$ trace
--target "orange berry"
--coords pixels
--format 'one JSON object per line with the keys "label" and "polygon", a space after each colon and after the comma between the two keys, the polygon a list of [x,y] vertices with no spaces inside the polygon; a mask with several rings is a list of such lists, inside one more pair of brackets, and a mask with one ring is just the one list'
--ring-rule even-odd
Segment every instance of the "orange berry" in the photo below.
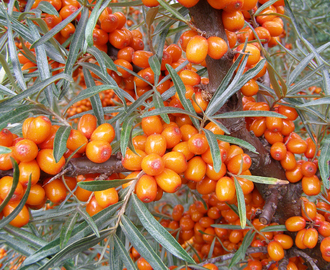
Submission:
{"label": "orange berry", "polygon": [[96,140],[106,141],[106,142],[110,143],[114,140],[115,136],[115,131],[111,124],[107,123],[104,123],[97,127],[93,132],[90,138],[91,141]]}
{"label": "orange berry", "polygon": [[[13,177],[9,176],[5,176],[0,179],[0,196],[2,200],[5,200],[11,189],[13,184]],[[23,196],[24,191],[23,190],[23,186],[19,183],[18,183],[14,192],[14,193],[11,198],[10,201],[19,201]]]}
{"label": "orange berry", "polygon": [[290,249],[293,245],[293,240],[289,235],[283,234],[278,234],[273,237],[273,238],[276,242],[280,243],[284,250],[285,249]]}
{"label": "orange berry", "polygon": [[289,140],[286,146],[287,146],[288,151],[292,152],[294,154],[302,154],[306,152],[307,148],[307,144],[304,140],[300,139],[296,139],[294,138]]}
{"label": "orange berry", "polygon": [[143,158],[142,160],[141,167],[143,171],[147,174],[152,176],[157,175],[163,172],[165,165],[163,160],[162,157],[157,154],[153,153],[151,153]]}
{"label": "orange berry", "polygon": [[314,176],[308,177],[304,176],[302,179],[302,188],[304,193],[308,196],[314,196],[319,194],[321,190],[321,182],[317,176],[316,175],[312,175]]}
{"label": "orange berry", "polygon": [[286,116],[288,121],[289,120],[294,121],[298,116],[298,114],[294,108],[282,105],[281,104],[278,108],[278,112],[281,114]]}
{"label": "orange berry", "polygon": [[142,120],[142,128],[145,134],[148,136],[152,134],[161,134],[161,133],[163,130],[163,128],[160,117],[158,116],[151,116],[149,117],[144,117]]}
{"label": "orange berry", "polygon": [[169,152],[162,156],[162,158],[164,162],[165,168],[168,168],[179,174],[185,172],[188,166],[185,155],[183,153],[177,152],[171,151],[173,152]]}
{"label": "orange berry", "polygon": [[182,135],[180,129],[177,127],[172,127],[174,126],[165,128],[161,134],[162,135],[165,137],[166,141],[166,147],[168,148],[172,148],[176,145],[181,141]]}
{"label": "orange berry", "polygon": [[13,153],[16,159],[17,159],[22,162],[29,162],[33,160],[37,157],[38,153],[38,148],[36,144],[32,141],[28,139],[23,139],[16,143],[13,149]]}
{"label": "orange berry", "polygon": [[38,184],[33,185],[35,186],[31,186],[30,192],[28,198],[26,202],[26,204],[30,205],[35,206],[39,205],[45,202],[45,192],[44,188],[40,185]]}
{"label": "orange berry", "polygon": [[179,189],[181,185],[181,178],[177,173],[170,169],[166,168],[165,168],[163,172],[155,177],[156,180],[158,185],[163,190],[166,192],[171,193],[173,193]]}
{"label": "orange berry", "polygon": [[86,151],[86,155],[88,158],[90,160],[95,163],[102,163],[107,161],[111,156],[112,150],[111,146],[108,142],[99,140],[93,140],[87,144]]}
{"label": "orange berry", "polygon": [[206,137],[204,134],[200,134],[199,133],[195,134],[189,138],[188,143],[189,151],[195,154],[196,155],[200,155],[206,152],[209,148],[208,142]]}
{"label": "orange berry", "polygon": [[229,46],[232,50],[235,46],[237,41],[237,38],[236,33],[229,31],[226,29],[225,28],[226,35],[229,45]]}
{"label": "orange berry", "polygon": [[153,269],[147,261],[142,257],[140,257],[137,261],[137,266],[139,270],[153,270]]}
{"label": "orange berry", "polygon": [[78,131],[79,131],[88,139],[89,139],[96,128],[97,126],[97,119],[94,115],[90,114],[85,114],[79,119],[78,124]]}
{"label": "orange berry", "polygon": [[59,162],[56,163],[56,162],[53,155],[53,150],[51,149],[44,149],[40,150],[36,159],[40,169],[49,174],[54,175],[58,174],[61,170],[64,165],[65,165],[65,161],[64,157],[61,157],[59,161]]}
{"label": "orange berry", "polygon": [[94,193],[97,204],[103,208],[107,207],[114,204],[118,202],[119,199],[117,190],[114,188],[110,188],[105,190],[99,191],[95,191]]}
{"label": "orange berry", "polygon": [[[9,224],[15,227],[21,227],[25,225],[29,222],[30,215],[28,209],[25,204],[22,209],[17,215]],[[4,207],[3,212],[4,216],[6,217],[14,211],[17,206],[18,206],[19,202],[10,202]]]}
{"label": "orange berry", "polygon": [[104,209],[97,203],[95,196],[94,195],[88,203],[87,202],[86,208],[86,212],[91,216],[93,216],[102,210]]}
{"label": "orange berry", "polygon": [[280,243],[279,243],[275,241],[271,241],[268,245],[267,248],[268,254],[272,260],[277,261],[282,260],[284,256],[284,252],[283,248]]}
{"label": "orange berry", "polygon": [[84,134],[77,130],[72,129],[70,133],[69,137],[67,141],[67,148],[72,151],[76,151],[79,147],[79,150],[76,152],[79,153],[84,153],[86,149],[88,143],[88,139],[84,136]]}
{"label": "orange berry", "polygon": [[[245,53],[249,53],[248,59],[246,65],[249,66],[257,64],[260,59],[260,51],[255,45],[251,44],[247,44],[246,48],[245,49]],[[236,50],[239,52],[242,52],[244,47],[244,44],[242,44],[238,46]]]}
{"label": "orange berry", "polygon": [[39,180],[40,176],[40,169],[36,160],[33,160],[29,162],[21,162],[19,165],[19,172],[20,170],[19,178],[19,182],[23,185],[21,186],[26,187],[28,184],[29,178],[31,174],[31,186],[35,185]]}
{"label": "orange berry", "polygon": [[234,182],[228,177],[223,177],[219,179],[216,186],[216,193],[218,200],[223,201],[221,202],[228,201],[234,199],[236,192]]}
{"label": "orange berry", "polygon": [[287,229],[287,230],[292,232],[299,231],[305,228],[306,224],[306,222],[304,218],[300,216],[294,216],[289,218],[285,221],[285,225]]}
{"label": "orange berry", "polygon": [[191,62],[191,63],[198,64],[202,63],[205,59],[207,55],[208,51],[208,43],[207,39],[201,36],[197,35],[193,37],[192,37],[188,43],[187,46],[186,50],[186,54],[187,60]]}
{"label": "orange berry", "polygon": [[238,174],[240,171],[241,167],[242,165],[242,169],[241,171],[245,171],[249,169],[252,163],[252,161],[249,155],[245,154],[239,154],[230,159],[227,164],[227,170],[232,173],[234,174]]}
{"label": "orange berry", "polygon": [[134,171],[138,171],[142,169],[141,166],[142,160],[146,155],[146,153],[144,151],[137,149],[136,150],[137,155],[129,149],[127,148],[125,155],[122,160],[122,164],[126,169]]}
{"label": "orange berry", "polygon": [[48,179],[44,181],[44,188],[46,196],[50,201],[56,204],[61,202],[65,199],[67,194],[67,190],[64,184],[60,179],[56,179],[51,182],[46,182],[50,179]]}
{"label": "orange berry", "polygon": [[151,134],[153,135],[149,135],[146,141],[145,147],[145,151],[147,155],[148,154],[154,153],[160,155],[158,156],[162,156],[165,154],[166,150],[166,140],[164,136],[160,134]]}
{"label": "orange berry", "polygon": [[195,6],[199,1],[200,0],[178,0],[179,3],[185,7],[188,8]]}
{"label": "orange berry", "polygon": [[215,59],[219,59],[224,56],[224,55],[228,50],[228,46],[227,44],[222,38],[214,36],[212,36],[207,39],[208,45],[208,54],[211,58]]}
{"label": "orange berry", "polygon": [[188,165],[186,170],[184,173],[185,178],[196,182],[201,181],[204,177],[206,173],[206,164],[200,156],[196,156],[194,157],[188,161]]}
{"label": "orange berry", "polygon": [[243,28],[244,26],[244,17],[241,11],[237,11],[229,12],[223,11],[222,14],[222,21],[225,29],[229,30],[227,31],[235,32]]}
{"label": "orange berry", "polygon": [[186,51],[187,45],[191,38],[199,34],[195,31],[193,30],[189,30],[184,32],[183,32],[180,37],[179,42],[178,42],[181,47],[183,51]]}
{"label": "orange berry", "polygon": [[304,245],[304,236],[307,230],[308,229],[303,229],[299,230],[296,236],[295,241],[295,245],[300,249],[304,249],[308,248]]}
{"label": "orange berry", "polygon": [[304,245],[308,248],[312,249],[316,246],[318,239],[318,233],[316,229],[314,228],[311,228],[307,229],[304,235],[303,242]]}
{"label": "orange berry", "polygon": [[157,195],[157,183],[154,177],[153,177],[149,175],[143,175],[138,181],[135,188],[135,192],[138,198],[142,201],[146,203],[147,203],[151,202],[155,200]]}
{"label": "orange berry", "polygon": [[3,129],[2,131],[1,129],[0,136],[0,145],[3,146],[8,147],[12,146],[13,140],[13,134],[7,129]]}
{"label": "orange berry", "polygon": [[296,163],[297,165],[295,157],[291,152],[287,151],[286,155],[284,159],[280,161],[282,167],[286,170],[292,170],[296,168]]}
{"label": "orange berry", "polygon": [[113,32],[116,28],[117,30],[118,24],[119,26],[119,21],[117,16],[113,14],[108,14],[103,20],[99,20],[101,21],[101,29],[108,33]]}

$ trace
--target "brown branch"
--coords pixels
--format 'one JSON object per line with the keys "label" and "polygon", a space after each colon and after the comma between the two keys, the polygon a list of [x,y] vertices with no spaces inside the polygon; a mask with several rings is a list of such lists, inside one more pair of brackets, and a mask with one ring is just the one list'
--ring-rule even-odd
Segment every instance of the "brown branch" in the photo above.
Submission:
{"label": "brown branch", "polygon": [[268,197],[266,202],[264,206],[261,214],[259,217],[259,219],[261,223],[266,225],[270,224],[273,217],[276,211],[278,203],[278,191],[276,187],[275,187],[269,191],[271,191],[271,193],[269,197]]}
{"label": "brown branch", "polygon": [[316,264],[312,258],[304,252],[300,250],[296,249],[294,249],[293,252],[297,255],[302,257],[309,263],[313,270],[320,270],[320,269]]}

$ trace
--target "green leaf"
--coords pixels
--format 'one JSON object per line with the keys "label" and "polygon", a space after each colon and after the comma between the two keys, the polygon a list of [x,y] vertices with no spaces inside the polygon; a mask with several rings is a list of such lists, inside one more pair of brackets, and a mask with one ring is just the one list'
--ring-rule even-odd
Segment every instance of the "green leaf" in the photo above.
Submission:
{"label": "green leaf", "polygon": [[[165,107],[163,101],[159,92],[157,91],[155,91],[153,97],[153,99],[154,105],[156,109],[161,109],[162,111]],[[170,120],[167,114],[160,114],[161,117],[165,123],[169,124],[170,122]]]}
{"label": "green leaf", "polygon": [[60,162],[59,161],[63,156],[67,149],[67,141],[69,137],[71,131],[71,127],[69,126],[60,126],[55,135],[54,142],[54,148],[53,146],[54,151],[53,155],[56,162]]}
{"label": "green leaf", "polygon": [[75,212],[72,217],[67,218],[66,222],[64,224],[62,227],[60,235],[60,246],[61,248],[65,247],[71,235],[73,229],[77,221],[78,216],[79,216],[78,212]]}
{"label": "green leaf", "polygon": [[232,112],[219,114],[212,116],[212,118],[219,119],[225,118],[223,119],[232,118],[251,117],[274,117],[286,119],[287,117],[281,114],[275,112],[269,111],[234,111]]}
{"label": "green leaf", "polygon": [[194,263],[194,260],[190,256],[175,239],[153,216],[142,202],[141,202],[134,193],[131,197],[135,211],[140,220],[144,227],[157,242],[161,244],[164,248],[170,252],[175,256],[189,263]]}
{"label": "green leaf", "polygon": [[7,154],[12,152],[13,151],[9,148],[4,146],[0,146],[0,154]]}
{"label": "green leaf", "polygon": [[[7,76],[10,81],[11,85],[17,90],[21,89],[17,86],[15,78],[13,76],[9,66],[5,57],[3,56],[5,55],[0,54],[0,63],[5,72]],[[11,91],[8,89],[10,92],[8,92],[12,94],[10,95],[16,95],[16,93]],[[3,86],[1,84],[1,88],[2,90],[7,89]],[[6,92],[8,91],[6,90],[5,90]]]}
{"label": "green leaf", "polygon": [[159,60],[157,56],[158,55],[152,55],[148,60],[150,67],[154,73],[154,81],[156,85],[158,83],[159,77],[161,73],[161,65]]}
{"label": "green leaf", "polygon": [[259,153],[257,152],[256,152],[256,148],[250,144],[243,140],[236,138],[224,135],[216,135],[216,138],[225,142],[229,142],[231,144],[235,144],[247,149],[248,150],[254,153]]}
{"label": "green leaf", "polygon": [[[31,175],[30,175],[27,187],[24,195],[15,209],[6,217],[1,220],[0,221],[0,229],[2,228],[11,222],[20,212],[23,208],[24,207],[29,195],[31,186]],[[13,184],[14,186],[14,180],[15,180],[15,182],[18,181],[19,173],[19,169],[17,164],[11,157],[11,159],[14,164],[13,163],[14,171],[14,177],[18,179],[16,180],[16,179],[13,179]],[[5,201],[8,197],[8,194],[6,198]]]}
{"label": "green leaf", "polygon": [[12,237],[7,234],[0,234],[0,239],[4,239],[7,246],[25,256],[30,256],[35,250],[35,249],[27,244]]}
{"label": "green leaf", "polygon": [[91,191],[100,191],[105,190],[110,188],[114,188],[120,186],[129,182],[133,180],[134,179],[121,179],[119,180],[103,180],[85,181],[78,182],[78,186],[86,190]]}
{"label": "green leaf", "polygon": [[101,4],[104,2],[101,0],[97,1],[89,17],[88,22],[86,26],[85,33],[85,38],[89,47],[92,47],[93,45],[93,31],[97,22],[99,16],[97,15],[101,14],[98,12],[102,12],[105,9],[110,2],[111,1],[107,1],[107,5],[103,5],[103,8],[101,9],[100,10]]}
{"label": "green leaf", "polygon": [[[87,49],[87,53],[88,53],[92,54],[95,58],[100,67],[101,70],[104,75],[108,74],[107,70],[107,66],[105,61],[104,58],[104,52],[99,50],[97,47],[93,46],[93,47]],[[94,79],[93,80],[94,82]]]}
{"label": "green leaf", "polygon": [[87,213],[86,209],[79,207],[77,209],[80,214],[85,220],[89,225],[90,226],[97,237],[101,237],[100,236],[97,226],[91,216]]}
{"label": "green leaf", "polygon": [[83,7],[80,8],[69,16],[47,32],[41,38],[34,42],[28,42],[32,43],[31,48],[31,49],[36,47],[46,42],[51,38],[61,31],[66,25],[72,21],[78,16],[81,11]]}
{"label": "green leaf", "polygon": [[[39,261],[47,257],[57,253],[61,250],[60,245],[60,240],[61,239],[57,238],[46,245],[27,258],[22,265],[30,265]],[[95,223],[99,228],[100,231],[107,226],[111,221],[111,217],[113,216],[120,206],[124,203],[121,201],[102,210],[98,213],[93,216],[92,218]],[[92,229],[86,221],[85,221],[80,224],[73,230],[71,234],[71,238],[69,239],[68,244],[71,244],[80,239],[92,233]]]}
{"label": "green leaf", "polygon": [[281,184],[288,184],[290,183],[286,180],[281,180],[276,178],[268,177],[257,176],[249,175],[241,175],[238,177],[241,177],[251,181],[255,183],[268,184],[272,185]]}
{"label": "green leaf", "polygon": [[323,183],[326,189],[329,189],[330,166],[330,136],[328,135],[322,142],[321,153],[318,159],[318,163],[321,177]]}
{"label": "green leaf", "polygon": [[244,229],[246,226],[246,208],[244,195],[241,187],[236,177],[234,177],[234,180],[236,192],[238,205],[238,209],[240,220],[241,227]]}
{"label": "green leaf", "polygon": [[276,2],[278,0],[272,0],[268,1],[260,6],[256,11],[254,14],[254,16],[256,16],[265,9]]}
{"label": "green leaf", "polygon": [[240,247],[236,252],[229,265],[230,270],[234,265],[236,265],[240,260],[244,259],[247,249],[250,245],[252,242],[255,235],[255,234],[256,233],[251,230],[249,230],[245,236]]}
{"label": "green leaf", "polygon": [[271,226],[268,226],[261,229],[260,228],[260,232],[270,232],[283,231],[287,231],[286,226],[284,225],[275,225]]}
{"label": "green leaf", "polygon": [[216,173],[217,171],[217,174],[220,170],[222,165],[221,155],[220,154],[220,150],[215,134],[211,131],[204,128],[203,129],[208,142],[211,152],[211,154],[213,162],[213,167]]}
{"label": "green leaf", "polygon": [[127,216],[123,215],[121,218],[121,221],[120,226],[126,236],[135,248],[140,254],[141,256],[147,260],[153,269],[161,270],[161,269],[165,270],[168,269],[161,259],[150,245],[143,235],[141,233],[136,227],[129,219]]}
{"label": "green leaf", "polygon": [[163,0],[158,0],[159,4],[167,11],[173,15],[175,17],[183,22],[187,23],[188,24],[187,20],[175,9],[173,7]]}
{"label": "green leaf", "polygon": [[129,270],[135,270],[137,269],[135,265],[125,247],[121,241],[116,234],[115,236],[114,234],[114,241],[116,245],[115,248],[116,250],[118,247],[118,252],[120,257],[124,263],[125,267]]}
{"label": "green leaf", "polygon": [[157,108],[153,110],[145,112],[141,117],[142,118],[151,116],[156,115],[167,114],[178,113],[185,114],[191,117],[193,117],[197,119],[201,120],[203,119],[198,116],[185,110],[179,108],[169,107],[163,107],[161,108]]}
{"label": "green leaf", "polygon": [[110,89],[117,88],[117,86],[116,85],[112,85],[107,84],[103,85],[93,86],[82,91],[74,98],[73,98],[65,108],[65,112],[66,111],[75,103],[79,101],[84,99],[89,98],[98,94],[99,92]]}
{"label": "green leaf", "polygon": [[43,1],[38,4],[38,9],[39,9],[45,13],[52,15],[54,15],[58,17],[59,15],[59,14],[52,4],[48,2],[44,1]]}
{"label": "green leaf", "polygon": [[135,101],[131,104],[126,112],[125,119],[129,117],[131,117],[132,113],[136,111],[141,105],[143,105],[146,100],[152,95],[152,91],[148,91],[141,96]]}
{"label": "green leaf", "polygon": [[[185,109],[186,110],[196,116],[197,116],[195,109],[194,109],[190,100],[186,99],[185,94],[185,87],[181,79],[174,69],[170,66],[171,65],[166,64],[166,67],[171,77],[179,97],[181,103]],[[193,117],[190,117],[194,125],[198,130],[199,128],[199,121]]]}
{"label": "green leaf", "polygon": [[134,117],[127,118],[124,122],[122,126],[121,134],[120,139],[120,149],[123,156],[124,157],[125,157],[127,146],[129,145],[129,141],[130,141],[133,128],[133,124],[137,117],[138,116],[134,116]]}
{"label": "green leaf", "polygon": [[[234,230],[238,230],[243,228],[239,225],[235,225],[219,224],[213,224],[210,226],[217,228],[227,229]],[[249,228],[247,225],[245,228]]]}
{"label": "green leaf", "polygon": [[308,107],[317,105],[330,104],[330,97],[323,97],[321,98],[307,102],[303,104],[299,105],[296,106],[299,108]]}
{"label": "green leaf", "polygon": [[[90,100],[92,107],[93,112],[97,119],[98,125],[100,125],[104,123],[104,112],[101,100],[99,95],[95,95],[91,97],[90,96]],[[90,71],[84,67],[83,68],[83,72],[85,81],[87,88],[90,88],[95,86],[95,83],[93,78],[91,75]]]}

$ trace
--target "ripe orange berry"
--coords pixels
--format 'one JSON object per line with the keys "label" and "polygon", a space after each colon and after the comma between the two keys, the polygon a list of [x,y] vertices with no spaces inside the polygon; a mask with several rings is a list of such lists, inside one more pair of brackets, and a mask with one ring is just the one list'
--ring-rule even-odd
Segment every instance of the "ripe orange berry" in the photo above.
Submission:
{"label": "ripe orange berry", "polygon": [[271,146],[270,153],[273,159],[277,160],[279,161],[284,159],[286,155],[287,151],[286,146],[281,142],[276,142]]}
{"label": "ripe orange berry", "polygon": [[330,237],[328,237],[324,238],[321,242],[320,249],[323,256],[330,257]]}
{"label": "ripe orange berry", "polygon": [[22,162],[29,162],[33,160],[37,157],[38,153],[38,148],[36,144],[32,141],[28,139],[23,139],[16,143],[13,149],[13,153],[16,159],[17,159]]}
{"label": "ripe orange berry", "polygon": [[283,234],[278,234],[273,237],[273,238],[276,242],[280,243],[284,250],[285,249],[290,249],[293,245],[293,240],[289,235]]}
{"label": "ripe orange berry", "polygon": [[112,150],[111,146],[108,142],[99,140],[93,140],[87,144],[86,151],[86,155],[90,161],[97,163],[102,163],[107,161],[111,156]]}
{"label": "ripe orange berry", "polygon": [[84,136],[84,134],[77,130],[72,129],[70,133],[69,137],[67,141],[67,148],[71,150],[72,151],[74,151],[79,148],[80,149],[76,152],[79,153],[84,153],[86,149],[88,143],[88,139]]}
{"label": "ripe orange berry", "polygon": [[[13,177],[9,176],[5,176],[0,179],[0,196],[2,200],[5,200],[11,189],[13,184]],[[18,183],[14,192],[14,193],[11,198],[10,201],[19,201],[23,196],[24,191],[23,190],[23,186],[19,183]]]}
{"label": "ripe orange berry", "polygon": [[38,116],[38,117],[30,119],[29,118],[24,121],[23,126],[26,120],[26,126],[24,129],[22,128],[23,133],[23,137],[32,141],[37,144],[42,143],[49,135],[51,131],[51,123],[49,119],[47,117],[43,116]]}
{"label": "ripe orange berry", "polygon": [[220,59],[228,50],[228,46],[227,44],[222,38],[214,36],[212,36],[207,39],[208,45],[208,54],[211,58],[216,59]]}
{"label": "ripe orange berry", "polygon": [[164,191],[169,193],[173,193],[179,189],[181,185],[181,178],[177,173],[170,169],[166,168],[165,168],[163,172],[155,177],[156,180],[158,185]]}
{"label": "ripe orange berry", "polygon": [[[303,211],[303,207],[301,211],[302,213],[302,215],[306,221],[315,220],[316,216],[316,212],[317,212],[315,203],[307,201],[308,202],[304,202],[304,210],[306,211]],[[305,214],[306,212],[306,216]]]}
{"label": "ripe orange berry", "polygon": [[206,164],[200,156],[196,156],[194,157],[188,161],[188,165],[186,170],[184,173],[185,178],[189,180],[197,182],[202,180],[204,177],[206,173]]}
{"label": "ripe orange berry", "polygon": [[126,169],[134,171],[138,171],[142,169],[141,166],[142,160],[146,155],[146,153],[144,151],[137,149],[136,150],[137,155],[129,149],[127,148],[125,155],[122,160],[122,164]]}
{"label": "ripe orange berry", "polygon": [[[192,96],[194,92],[194,88],[188,87],[186,86],[194,86],[200,83],[201,79],[201,78],[195,71],[189,70],[184,70],[180,72],[179,75],[186,87],[186,92],[185,97],[189,99],[191,99]],[[179,97],[177,93],[175,97],[179,100]],[[192,89],[193,91],[193,92],[191,91]]]}
{"label": "ripe orange berry", "polygon": [[314,175],[310,177],[306,177],[306,176],[302,178],[302,188],[304,193],[308,196],[314,196],[319,194],[321,190],[321,182],[317,176],[315,175]]}
{"label": "ripe orange berry", "polygon": [[248,170],[250,167],[252,163],[252,161],[249,155],[245,154],[239,154],[230,159],[227,164],[227,170],[232,173],[234,174],[238,174],[240,171],[242,165],[242,172]]}
{"label": "ripe orange berry", "polygon": [[186,52],[186,54],[187,60],[194,64],[198,64],[202,63],[205,59],[207,55],[208,51],[208,43],[207,39],[201,36],[197,35],[190,39],[187,45]]}
{"label": "ripe orange berry", "polygon": [[130,38],[128,34],[122,29],[117,29],[109,33],[109,41],[114,47],[118,49],[122,49],[126,47],[130,44]]}
{"label": "ripe orange berry", "polygon": [[67,190],[64,184],[60,179],[56,179],[51,182],[46,182],[50,179],[48,179],[44,181],[44,188],[46,196],[50,201],[56,204],[61,202],[65,199],[67,194]]}
{"label": "ripe orange berry", "polygon": [[228,177],[223,177],[219,179],[216,186],[216,193],[218,200],[222,201],[223,202],[233,200],[236,194],[236,192],[234,182]]}
{"label": "ripe orange berry", "polygon": [[254,79],[251,79],[240,89],[243,95],[248,97],[253,96],[257,94],[259,90],[259,86],[258,85]]}
{"label": "ripe orange berry", "polygon": [[169,53],[172,59],[172,62],[177,62],[180,58],[182,54],[182,50],[179,46],[175,44],[172,44],[168,46],[165,50],[168,54]]}
{"label": "ripe orange berry", "polygon": [[221,167],[219,171],[220,172],[216,172],[211,164],[206,164],[206,175],[212,180],[218,181],[216,180],[218,180],[225,175],[227,171],[226,166],[223,162],[221,166]]}
{"label": "ripe orange berry", "polygon": [[268,254],[272,260],[277,261],[282,260],[284,256],[284,252],[283,248],[280,243],[279,243],[275,241],[271,241],[268,245],[267,248]]}
{"label": "ripe orange berry", "polygon": [[91,216],[95,215],[96,214],[102,210],[104,209],[99,205],[98,204],[96,200],[95,196],[93,196],[86,206],[86,212]]}
{"label": "ripe orange berry", "polygon": [[153,135],[149,135],[146,141],[145,148],[145,152],[148,154],[154,153],[160,155],[158,156],[162,156],[165,154],[166,150],[166,140],[164,136],[160,134],[151,134]]}
{"label": "ripe orange berry", "polygon": [[103,20],[99,20],[101,21],[101,29],[108,33],[113,32],[116,28],[117,30],[118,24],[119,26],[119,21],[117,16],[113,14],[108,14]]}
{"label": "ripe orange berry", "polygon": [[[260,59],[260,51],[255,45],[251,44],[247,44],[246,48],[245,49],[245,53],[249,53],[248,59],[246,65],[249,66],[257,64]],[[242,52],[244,47],[244,44],[242,44],[238,46],[236,50],[239,52]]]}
{"label": "ripe orange berry", "polygon": [[150,7],[155,7],[159,5],[159,2],[156,0],[142,0],[142,2],[145,6]]}
{"label": "ripe orange berry", "polygon": [[235,32],[243,28],[244,26],[244,17],[241,11],[237,11],[229,12],[223,11],[222,14],[222,21],[225,29],[229,30],[227,31]]}
{"label": "ripe orange berry", "polygon": [[286,170],[292,170],[296,168],[296,163],[297,165],[295,157],[291,152],[287,151],[286,155],[284,159],[280,161],[282,167]]}
{"label": "ripe orange berry", "polygon": [[[22,209],[18,214],[9,224],[15,227],[21,227],[25,225],[29,222],[29,218],[30,218],[28,209],[25,204]],[[3,212],[4,216],[6,217],[14,211],[17,206],[18,206],[19,202],[10,202],[4,207]]]}
{"label": "ripe orange berry", "polygon": [[28,184],[29,178],[31,174],[31,186],[35,185],[39,180],[40,176],[40,169],[36,160],[33,160],[29,162],[21,162],[19,165],[19,172],[20,170],[19,178],[19,182],[23,185],[21,186],[26,187]]}
{"label": "ripe orange berry", "polygon": [[206,152],[209,148],[208,142],[206,137],[204,134],[200,134],[199,133],[195,134],[189,138],[188,143],[189,151],[195,154],[196,155],[200,155]]}
{"label": "ripe orange berry", "polygon": [[115,131],[111,124],[107,123],[104,123],[97,127],[93,132],[90,138],[91,141],[98,140],[105,141],[109,143],[110,143],[114,140],[115,136]]}
{"label": "ripe orange berry", "polygon": [[306,140],[307,144],[307,149],[304,154],[307,158],[313,158],[315,154],[316,150],[316,146],[314,142],[313,142],[311,138],[307,138]]}
{"label": "ripe orange berry", "polygon": [[287,144],[287,150],[295,154],[301,154],[306,152],[307,148],[307,144],[304,140],[300,139],[290,139]]}
{"label": "ripe orange berry", "polygon": [[94,115],[90,114],[85,114],[79,119],[78,124],[78,131],[79,131],[88,139],[90,139],[92,134],[97,127],[97,119]]}
{"label": "ripe orange berry", "polygon": [[163,160],[162,157],[157,154],[153,153],[151,153],[143,158],[142,160],[141,167],[143,171],[147,174],[152,176],[157,175],[163,172],[165,165]]}
{"label": "ripe orange berry", "polygon": [[147,261],[142,257],[140,257],[137,261],[137,266],[139,270],[153,270],[153,269]]}
{"label": "ripe orange berry", "polygon": [[273,6],[269,6],[269,7],[260,12],[256,18],[257,22],[261,25],[267,21],[270,21],[276,18],[276,15],[267,15],[271,13],[276,13],[276,8]]}
{"label": "ripe orange berry", "polygon": [[187,8],[189,8],[194,6],[200,1],[198,0],[178,0],[179,3]]}
{"label": "ripe orange berry", "polygon": [[118,202],[119,199],[117,190],[114,188],[110,188],[105,190],[100,191],[96,191],[94,192],[95,198],[99,206],[100,206],[103,208],[107,207],[110,205],[112,205]]}
{"label": "ripe orange berry", "polygon": [[291,183],[295,183],[301,180],[303,176],[301,168],[301,165],[299,164],[297,164],[295,168],[296,169],[290,170],[288,170],[285,172],[287,180],[289,180]]}
{"label": "ripe orange berry", "polygon": [[149,117],[144,117],[142,120],[142,128],[145,134],[148,136],[152,134],[161,134],[161,133],[163,130],[163,128],[161,120],[159,116],[151,116]]}
{"label": "ripe orange berry", "polygon": [[161,134],[162,135],[165,137],[166,141],[166,147],[168,148],[172,148],[176,145],[181,141],[182,135],[180,129],[177,127],[172,126],[170,127],[166,127]]}
{"label": "ripe orange berry", "polygon": [[13,140],[13,134],[7,129],[3,129],[2,131],[1,129],[0,136],[0,145],[3,146],[8,147],[12,146]]}
{"label": "ripe orange berry", "polygon": [[303,242],[304,245],[308,248],[312,249],[316,246],[318,239],[318,233],[316,229],[314,228],[311,228],[307,229],[304,235]]}
{"label": "ripe orange berry", "polygon": [[65,163],[65,161],[64,157],[61,157],[59,161],[59,162],[56,163],[53,155],[53,150],[51,149],[44,149],[40,150],[36,159],[40,169],[49,174],[54,175],[58,174],[61,170]]}
{"label": "ripe orange berry", "polygon": [[278,113],[279,113],[286,116],[288,121],[289,120],[294,121],[298,116],[298,114],[294,108],[282,105],[281,104],[278,108]]}
{"label": "ripe orange berry", "polygon": [[179,152],[171,151],[162,156],[162,158],[164,162],[165,168],[168,168],[174,171],[179,174],[185,172],[188,166],[185,155],[184,154]]}
{"label": "ripe orange berry", "polygon": [[148,68],[150,66],[148,60],[152,55],[152,53],[147,51],[140,50],[133,52],[132,60],[133,64],[137,65],[139,67],[144,68]]}
{"label": "ripe orange berry", "polygon": [[44,188],[40,185],[38,184],[33,185],[35,186],[31,186],[30,192],[28,198],[26,202],[26,204],[30,205],[35,206],[39,205],[45,202],[45,192]]}
{"label": "ripe orange berry", "polygon": [[304,245],[304,241],[303,241],[305,233],[306,233],[307,229],[303,229],[299,230],[296,236],[295,241],[295,245],[300,249],[304,249],[308,248]]}
{"label": "ripe orange berry", "polygon": [[121,12],[114,12],[116,13],[112,13],[118,18],[118,23],[119,21],[117,28],[117,29],[121,29],[126,23],[126,16]]}
{"label": "ripe orange berry", "polygon": [[271,131],[272,132],[279,132],[281,131],[283,126],[283,122],[281,118],[273,117],[266,117],[266,125],[267,129]]}
{"label": "ripe orange berry", "polygon": [[285,225],[287,229],[287,230],[292,232],[299,231],[305,228],[306,224],[306,222],[304,218],[300,216],[294,216],[289,218],[285,221]]}
{"label": "ripe orange berry", "polygon": [[236,33],[229,31],[226,29],[225,28],[226,35],[229,45],[229,46],[232,50],[235,46],[237,41],[237,38]]}
{"label": "ripe orange berry", "polygon": [[178,42],[181,47],[183,51],[186,51],[187,45],[191,38],[199,34],[195,31],[193,30],[189,30],[184,32],[183,32],[180,37],[179,42]]}
{"label": "ripe orange berry", "polygon": [[154,177],[153,177],[149,175],[143,175],[138,181],[135,188],[135,192],[138,198],[142,201],[146,203],[147,203],[151,202],[155,200],[157,195],[157,183]]}
{"label": "ripe orange berry", "polygon": [[329,237],[330,235],[330,223],[326,221],[322,221],[324,222],[321,222],[319,226],[318,231],[323,237]]}

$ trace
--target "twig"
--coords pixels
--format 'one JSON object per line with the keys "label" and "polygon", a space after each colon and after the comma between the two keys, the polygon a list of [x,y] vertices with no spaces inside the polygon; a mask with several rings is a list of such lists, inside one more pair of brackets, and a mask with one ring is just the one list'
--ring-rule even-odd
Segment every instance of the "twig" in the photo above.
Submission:
{"label": "twig", "polygon": [[278,198],[279,197],[278,190],[275,188],[272,189],[270,189],[270,194],[266,200],[266,202],[264,206],[261,214],[259,218],[260,222],[265,225],[271,224],[270,223],[275,213],[277,208]]}
{"label": "twig", "polygon": [[297,249],[294,249],[293,252],[298,255],[302,257],[309,263],[313,270],[320,270],[312,258],[305,253]]}

